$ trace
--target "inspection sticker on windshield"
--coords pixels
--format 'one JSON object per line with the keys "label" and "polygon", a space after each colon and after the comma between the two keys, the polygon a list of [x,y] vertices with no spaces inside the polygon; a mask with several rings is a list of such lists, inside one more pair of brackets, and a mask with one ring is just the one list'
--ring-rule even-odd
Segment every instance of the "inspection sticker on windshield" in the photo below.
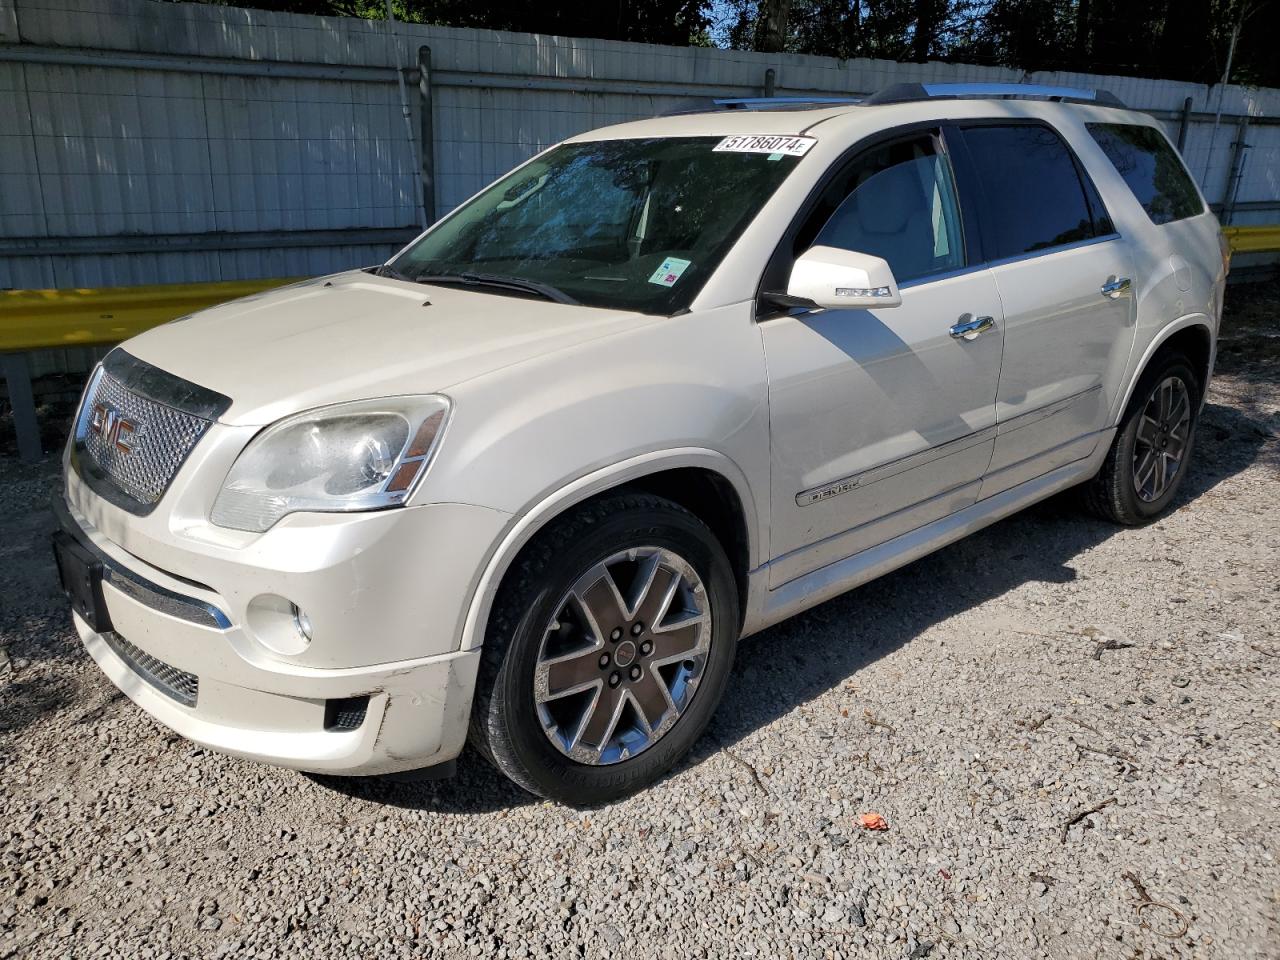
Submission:
{"label": "inspection sticker on windshield", "polygon": [[815,138],[800,136],[766,135],[738,135],[725,137],[713,148],[713,152],[738,152],[747,153],[778,154],[790,156],[803,156],[816,142]]}
{"label": "inspection sticker on windshield", "polygon": [[690,261],[678,258],[670,257],[665,259],[656,271],[649,277],[649,282],[669,287],[673,286],[687,268],[691,265]]}

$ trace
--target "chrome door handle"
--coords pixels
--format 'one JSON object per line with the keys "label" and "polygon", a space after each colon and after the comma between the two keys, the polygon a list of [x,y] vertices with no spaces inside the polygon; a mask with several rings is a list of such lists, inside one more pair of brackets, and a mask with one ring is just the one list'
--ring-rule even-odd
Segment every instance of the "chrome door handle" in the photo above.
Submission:
{"label": "chrome door handle", "polygon": [[995,328],[995,322],[992,316],[983,316],[974,318],[971,314],[966,313],[961,316],[956,324],[950,327],[949,331],[951,338],[972,341],[982,334]]}
{"label": "chrome door handle", "polygon": [[1116,299],[1122,294],[1128,291],[1131,286],[1131,279],[1127,277],[1120,277],[1112,275],[1102,286],[1100,291],[1102,295],[1110,299]]}

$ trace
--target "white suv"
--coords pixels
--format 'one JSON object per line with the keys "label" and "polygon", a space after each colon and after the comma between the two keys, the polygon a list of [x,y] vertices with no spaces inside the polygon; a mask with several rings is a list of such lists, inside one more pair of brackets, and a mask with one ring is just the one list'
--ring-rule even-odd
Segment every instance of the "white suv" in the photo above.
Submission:
{"label": "white suv", "polygon": [[1214,355],[1226,267],[1219,227],[1168,141],[1151,120],[1100,93],[1052,88],[907,86],[852,103],[728,102],[720,109],[629,123],[577,136],[538,155],[452,212],[382,267],[330,276],[217,307],[154,329],[114,350],[90,379],[67,451],[57,557],[81,639],[102,670],[143,709],[184,736],[219,750],[310,771],[349,774],[448,772],[467,739],[528,791],[579,805],[623,796],[668,771],[703,731],[726,687],[737,641],[1063,489],[1083,483],[1091,507],[1119,523],[1144,523],[1168,507],[1184,475]]}

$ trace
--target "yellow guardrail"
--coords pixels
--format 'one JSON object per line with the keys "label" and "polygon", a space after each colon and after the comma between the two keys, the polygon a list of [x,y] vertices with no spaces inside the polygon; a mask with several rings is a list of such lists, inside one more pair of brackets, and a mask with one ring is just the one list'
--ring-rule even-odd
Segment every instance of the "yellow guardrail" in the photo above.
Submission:
{"label": "yellow guardrail", "polygon": [[1280,225],[1260,225],[1256,226],[1229,226],[1222,229],[1227,239],[1232,253],[1271,252],[1280,250]]}
{"label": "yellow guardrail", "polygon": [[[172,319],[203,308],[293,282],[300,278],[271,279],[86,289],[0,291],[0,352],[118,342]],[[1229,226],[1222,229],[1233,253],[1280,252],[1280,225],[1255,226]]]}
{"label": "yellow guardrail", "polygon": [[162,323],[209,306],[294,282],[300,278],[284,278],[90,289],[61,289],[0,291],[0,352],[119,342]]}

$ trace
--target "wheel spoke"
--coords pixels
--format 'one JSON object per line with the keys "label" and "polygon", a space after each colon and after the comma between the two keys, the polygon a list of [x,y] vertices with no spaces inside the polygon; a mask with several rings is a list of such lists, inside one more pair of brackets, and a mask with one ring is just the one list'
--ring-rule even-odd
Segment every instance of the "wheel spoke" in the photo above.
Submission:
{"label": "wheel spoke", "polygon": [[658,625],[669,608],[672,599],[679,585],[679,578],[676,573],[659,564],[657,554],[648,562],[645,575],[640,578],[640,583],[633,608],[635,612],[633,619],[649,626]]}
{"label": "wheel spoke", "polygon": [[650,732],[657,728],[667,710],[674,708],[665,684],[657,672],[647,668],[641,678],[633,683],[629,689],[643,722]]}
{"label": "wheel spoke", "polygon": [[1141,417],[1137,431],[1136,436],[1139,442],[1148,447],[1153,446],[1156,441],[1156,435],[1158,431],[1158,422],[1145,413]]}
{"label": "wheel spoke", "polygon": [[579,603],[590,624],[597,639],[603,642],[616,629],[622,628],[628,622],[626,605],[611,575],[605,570],[599,579],[586,588],[578,597]]}
{"label": "wheel spoke", "polygon": [[1161,422],[1166,422],[1169,418],[1173,397],[1173,385],[1172,380],[1167,380],[1160,385],[1158,399],[1158,416]]}
{"label": "wheel spoke", "polygon": [[1139,463],[1134,470],[1135,486],[1139,492],[1145,489],[1148,482],[1157,466],[1158,456],[1154,450],[1147,450]]}
{"label": "wheel spoke", "polygon": [[588,650],[576,652],[554,660],[546,662],[547,675],[546,692],[539,702],[553,700],[580,691],[602,681],[602,673],[599,666],[600,646],[594,646]]}
{"label": "wheel spoke", "polygon": [[1189,420],[1189,399],[1185,391],[1178,390],[1169,415],[1168,420],[1170,424],[1179,425],[1185,419]]}
{"label": "wheel spoke", "polygon": [[583,744],[594,748],[598,754],[610,741],[616,728],[621,710],[622,700],[619,690],[610,688],[607,684],[601,687],[599,693],[586,712],[582,722],[569,744],[570,750]]}
{"label": "wheel spoke", "polygon": [[1166,487],[1167,479],[1167,465],[1168,455],[1162,452],[1156,457],[1156,466],[1153,478],[1153,499],[1158,499],[1163,493]]}
{"label": "wheel spoke", "polygon": [[653,633],[652,640],[654,646],[652,656],[653,663],[661,664],[694,653],[698,648],[706,618],[701,614],[697,614],[682,619]]}

